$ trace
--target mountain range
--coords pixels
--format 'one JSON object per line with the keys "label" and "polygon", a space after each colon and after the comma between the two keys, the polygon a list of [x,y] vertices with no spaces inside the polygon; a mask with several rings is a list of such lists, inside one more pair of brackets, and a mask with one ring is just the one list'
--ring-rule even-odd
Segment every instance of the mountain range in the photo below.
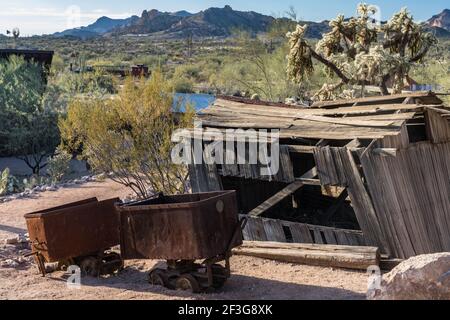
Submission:
{"label": "mountain range", "polygon": [[[89,26],[66,30],[52,35],[59,37],[68,36],[81,38],[85,39],[100,36],[139,35],[145,35],[149,34],[166,38],[183,38],[189,35],[196,37],[223,37],[230,36],[234,29],[243,29],[255,34],[266,31],[276,18],[251,11],[247,12],[233,10],[229,5],[222,8],[210,8],[197,13],[191,13],[186,11],[170,12],[162,12],[155,9],[143,11],[140,17],[136,15],[125,19],[113,19],[106,17],[102,17]],[[432,17],[423,24],[439,37],[450,37],[450,10],[446,9],[441,13]],[[329,21],[316,22],[301,21],[309,25],[307,35],[311,38],[320,38],[323,33],[329,31]]]}
{"label": "mountain range", "polygon": [[426,22],[427,26],[434,31],[437,36],[440,37],[450,37],[450,11],[449,9],[445,9],[439,14],[434,16]]}

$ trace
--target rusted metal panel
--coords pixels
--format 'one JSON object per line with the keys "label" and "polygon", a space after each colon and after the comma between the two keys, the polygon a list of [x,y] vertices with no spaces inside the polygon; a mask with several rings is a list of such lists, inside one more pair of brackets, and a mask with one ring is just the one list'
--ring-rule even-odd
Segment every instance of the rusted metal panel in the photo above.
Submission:
{"label": "rusted metal panel", "polygon": [[55,262],[96,253],[100,251],[108,249],[119,244],[119,230],[118,217],[113,205],[121,200],[117,199],[111,199],[99,202],[96,198],[92,198],[81,201],[27,214],[25,216],[32,246],[33,252],[37,252],[44,258],[46,262]]}
{"label": "rusted metal panel", "polygon": [[[236,196],[235,191],[203,193],[169,196],[162,196],[152,199],[127,205],[120,205],[116,206],[120,216],[121,252],[124,259],[155,259],[178,260],[190,260],[211,258],[226,252],[238,224]],[[238,246],[242,243],[242,234],[240,230],[231,248]]]}

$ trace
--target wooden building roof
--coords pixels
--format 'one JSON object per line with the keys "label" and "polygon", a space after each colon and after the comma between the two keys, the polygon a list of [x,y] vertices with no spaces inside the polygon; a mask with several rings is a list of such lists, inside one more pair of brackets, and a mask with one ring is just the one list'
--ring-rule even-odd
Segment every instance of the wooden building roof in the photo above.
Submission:
{"label": "wooden building roof", "polygon": [[198,117],[203,123],[203,127],[257,129],[280,129],[280,138],[307,138],[337,140],[366,139],[376,139],[398,135],[401,131],[404,123],[415,118],[420,113],[429,106],[443,110],[442,102],[435,94],[428,92],[418,92],[416,93],[349,100],[318,103],[308,108],[290,106],[282,104],[267,103],[235,98],[219,97],[213,105],[203,111]]}
{"label": "wooden building roof", "polygon": [[13,55],[21,56],[27,61],[33,61],[42,65],[49,69],[53,58],[54,52],[52,51],[34,50],[16,49],[0,49],[0,59],[7,59]]}

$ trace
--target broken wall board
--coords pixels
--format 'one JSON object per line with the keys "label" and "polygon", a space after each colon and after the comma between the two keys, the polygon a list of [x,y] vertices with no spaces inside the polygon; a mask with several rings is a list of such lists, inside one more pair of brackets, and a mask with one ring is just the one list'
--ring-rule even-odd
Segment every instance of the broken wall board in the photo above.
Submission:
{"label": "broken wall board", "polygon": [[364,172],[378,217],[382,224],[383,229],[387,234],[390,247],[395,250],[397,258],[408,258],[416,255],[450,250],[450,143],[434,144],[425,142],[416,144],[404,150],[400,150],[395,157],[384,157],[370,153],[365,157],[361,159]]}
{"label": "broken wall board", "polygon": [[[258,216],[262,214],[282,201],[287,197],[291,195],[305,185],[300,181],[295,181],[268,199],[256,208],[251,211],[248,215],[254,216]],[[303,178],[310,179],[315,177],[317,174],[316,168],[315,167],[301,177]]]}
{"label": "broken wall board", "polygon": [[[201,164],[189,164],[188,167],[189,176],[191,187],[193,193],[209,192],[216,191],[222,191],[223,189],[221,179],[218,173],[216,165],[212,165],[206,164],[202,158]],[[203,153],[204,159],[209,159],[211,156],[206,152]],[[193,151],[191,148],[192,155],[192,159],[194,159]]]}
{"label": "broken wall board", "polygon": [[406,123],[404,123],[401,128],[400,132],[396,135],[389,136],[385,136],[381,141],[381,147],[386,148],[388,148],[403,149],[408,147],[410,143],[410,140]]}
{"label": "broken wall board", "polygon": [[246,217],[248,221],[243,231],[244,239],[254,241],[267,241],[303,243],[312,243],[357,246],[366,246],[366,241],[361,231],[341,229],[307,224],[273,219],[241,215],[241,217]]}
{"label": "broken wall board", "polygon": [[425,116],[426,128],[428,139],[434,143],[450,142],[450,126],[447,120],[438,112],[428,107],[425,112]]}
{"label": "broken wall board", "polygon": [[340,148],[339,151],[343,165],[342,170],[346,177],[349,196],[357,218],[367,244],[378,247],[382,250],[383,253],[390,254],[391,250],[388,245],[387,241],[385,240],[386,236],[381,227],[370,196],[363,183],[362,177],[357,166],[351,151],[345,148]]}
{"label": "broken wall board", "polygon": [[314,150],[314,157],[317,168],[320,181],[323,186],[340,186],[344,187],[347,185],[347,181],[346,177],[344,173],[343,166],[339,151],[340,148],[334,147],[319,147]]}

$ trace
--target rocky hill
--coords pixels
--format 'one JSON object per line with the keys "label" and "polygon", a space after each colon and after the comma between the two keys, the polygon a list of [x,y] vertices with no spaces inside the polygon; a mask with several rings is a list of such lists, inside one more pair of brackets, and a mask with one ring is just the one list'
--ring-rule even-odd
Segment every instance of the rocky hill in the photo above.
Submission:
{"label": "rocky hill", "polygon": [[445,9],[439,14],[432,17],[432,18],[427,21],[427,24],[432,27],[436,27],[444,29],[448,31],[450,31],[450,9]]}
{"label": "rocky hill", "polygon": [[81,38],[88,38],[97,36],[105,34],[118,27],[123,27],[131,25],[137,22],[139,18],[138,16],[133,16],[129,18],[123,19],[113,19],[104,16],[100,18],[95,22],[85,27],[70,29],[60,32],[54,34],[54,36],[61,37],[67,36],[71,36]]}
{"label": "rocky hill", "polygon": [[199,37],[224,36],[228,36],[232,34],[233,29],[243,29],[253,33],[263,32],[267,30],[274,18],[254,12],[247,12],[235,11],[228,5],[223,8],[211,8],[192,15],[180,14],[162,13],[156,10],[152,10],[149,14],[145,11],[139,21],[131,25],[114,30],[113,33],[120,34],[146,34],[161,31],[166,35],[172,37],[183,37],[189,34]]}
{"label": "rocky hill", "polygon": [[426,24],[429,30],[434,33],[437,37],[442,38],[450,38],[450,11],[449,9],[445,9],[439,14],[434,16],[426,22]]}
{"label": "rocky hill", "polygon": [[[252,11],[246,12],[234,10],[228,5],[223,8],[212,8],[196,13],[191,13],[183,10],[176,12],[161,12],[154,9],[149,11],[144,10],[140,17],[135,16],[125,19],[111,19],[103,16],[90,26],[67,30],[53,35],[58,36],[73,36],[81,38],[86,38],[98,36],[123,35],[132,35],[150,34],[165,38],[183,38],[190,34],[196,37],[223,37],[230,36],[235,29],[245,30],[254,34],[267,31],[270,25],[274,22],[275,18]],[[446,9],[441,13],[434,16],[423,24],[438,37],[450,37],[450,10]],[[312,38],[320,38],[323,33],[329,31],[328,21],[319,22],[301,21],[300,24],[308,24],[307,37]]]}

